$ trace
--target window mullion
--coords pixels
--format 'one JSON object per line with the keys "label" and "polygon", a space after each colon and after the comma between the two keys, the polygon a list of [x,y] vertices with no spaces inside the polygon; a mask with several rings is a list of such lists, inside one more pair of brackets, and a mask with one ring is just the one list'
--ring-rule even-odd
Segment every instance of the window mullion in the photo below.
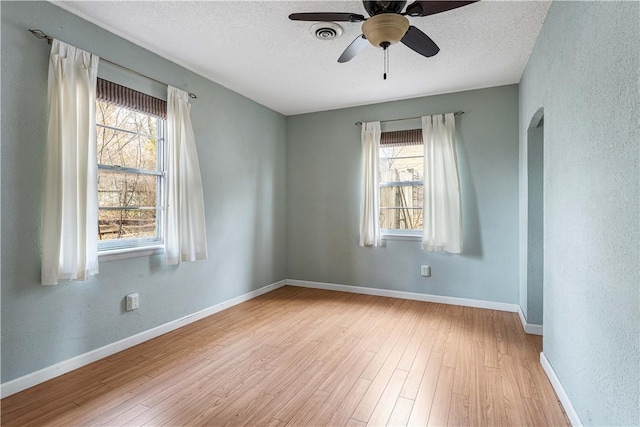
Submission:
{"label": "window mullion", "polygon": [[380,182],[379,185],[381,187],[396,187],[415,186],[421,186],[423,185],[423,181],[391,181],[389,182]]}
{"label": "window mullion", "polygon": [[115,131],[116,132],[121,132],[129,134],[143,137],[151,139],[160,139],[157,137],[149,134],[138,132],[133,131],[126,129],[120,128],[113,126],[111,126],[104,124],[97,123],[96,126],[99,127]]}
{"label": "window mullion", "polygon": [[165,171],[161,170],[148,170],[125,167],[118,165],[112,165],[98,164],[98,169],[102,171],[108,172],[129,173],[135,174],[146,175],[164,176]]}

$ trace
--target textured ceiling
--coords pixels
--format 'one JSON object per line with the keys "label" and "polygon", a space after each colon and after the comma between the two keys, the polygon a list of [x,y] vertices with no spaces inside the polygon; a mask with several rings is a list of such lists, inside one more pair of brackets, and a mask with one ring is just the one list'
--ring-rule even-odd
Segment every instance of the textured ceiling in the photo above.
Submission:
{"label": "textured ceiling", "polygon": [[360,1],[200,1],[196,2],[126,1],[53,1],[59,6],[222,85],[285,115],[289,115],[515,83],[519,80],[550,5],[550,1],[484,1],[433,16],[410,18],[411,24],[426,32],[442,50],[432,58],[422,57],[401,44],[390,47],[390,74],[386,82],[383,78],[383,50],[369,46],[353,60],[344,64],[336,63],[340,54],[361,32],[360,23],[340,23],[344,30],[340,37],[329,41],[316,39],[309,31],[312,23],[289,21],[288,14],[295,12],[352,12],[367,15]]}

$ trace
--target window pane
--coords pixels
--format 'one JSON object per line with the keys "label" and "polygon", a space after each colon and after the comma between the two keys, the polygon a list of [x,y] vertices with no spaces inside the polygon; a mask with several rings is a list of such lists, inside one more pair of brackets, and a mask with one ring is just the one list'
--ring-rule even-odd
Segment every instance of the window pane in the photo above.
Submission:
{"label": "window pane", "polygon": [[380,208],[380,229],[395,229],[418,230],[423,230],[423,210],[415,208],[392,209],[384,208]]}
{"label": "window pane", "polygon": [[99,212],[99,240],[127,239],[134,238],[153,238],[157,236],[156,210],[100,210]]}
{"label": "window pane", "polygon": [[124,167],[146,170],[158,170],[157,139],[115,130],[97,126],[97,160],[98,164],[111,165],[116,165]]}
{"label": "window pane", "polygon": [[423,185],[416,185],[414,186],[393,186],[380,188],[380,227],[384,229],[422,229]]}
{"label": "window pane", "polygon": [[98,203],[99,207],[156,207],[156,203],[157,189],[159,177],[151,175],[143,175],[132,173],[111,172],[105,171],[98,171]]}
{"label": "window pane", "polygon": [[96,124],[109,126],[130,131],[155,136],[157,136],[157,119],[147,114],[136,112],[132,110],[109,103],[105,101],[98,100],[96,103]]}
{"label": "window pane", "polygon": [[407,146],[387,147],[381,147],[379,155],[380,159],[379,176],[379,182],[423,181],[424,163],[424,145],[405,145]]}

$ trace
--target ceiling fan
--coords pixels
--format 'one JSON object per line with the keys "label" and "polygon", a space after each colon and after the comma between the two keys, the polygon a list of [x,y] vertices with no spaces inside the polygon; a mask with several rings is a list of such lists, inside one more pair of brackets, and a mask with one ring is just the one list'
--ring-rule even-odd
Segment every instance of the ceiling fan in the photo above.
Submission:
{"label": "ceiling fan", "polygon": [[[294,13],[289,15],[289,19],[297,21],[342,22],[362,22],[362,35],[358,36],[346,49],[339,58],[338,62],[342,63],[352,60],[369,43],[376,47],[382,47],[385,52],[390,45],[401,42],[416,52],[426,57],[436,56],[440,49],[432,39],[419,29],[409,24],[409,20],[405,16],[416,17],[429,16],[471,4],[479,0],[463,1],[416,1],[409,5],[404,12],[402,11],[407,1],[400,1],[364,0],[363,5],[370,17],[368,18],[358,13],[326,13]],[[388,63],[385,55],[385,65]]]}

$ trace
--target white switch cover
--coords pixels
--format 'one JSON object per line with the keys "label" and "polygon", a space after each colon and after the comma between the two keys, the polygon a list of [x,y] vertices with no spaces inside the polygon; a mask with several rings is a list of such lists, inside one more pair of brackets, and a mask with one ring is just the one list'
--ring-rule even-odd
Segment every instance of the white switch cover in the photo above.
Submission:
{"label": "white switch cover", "polygon": [[126,296],[126,310],[129,311],[136,309],[139,307],[139,294],[137,293],[133,293]]}
{"label": "white switch cover", "polygon": [[431,275],[431,270],[430,266],[426,265],[422,265],[421,268],[421,276],[426,277],[430,277]]}

